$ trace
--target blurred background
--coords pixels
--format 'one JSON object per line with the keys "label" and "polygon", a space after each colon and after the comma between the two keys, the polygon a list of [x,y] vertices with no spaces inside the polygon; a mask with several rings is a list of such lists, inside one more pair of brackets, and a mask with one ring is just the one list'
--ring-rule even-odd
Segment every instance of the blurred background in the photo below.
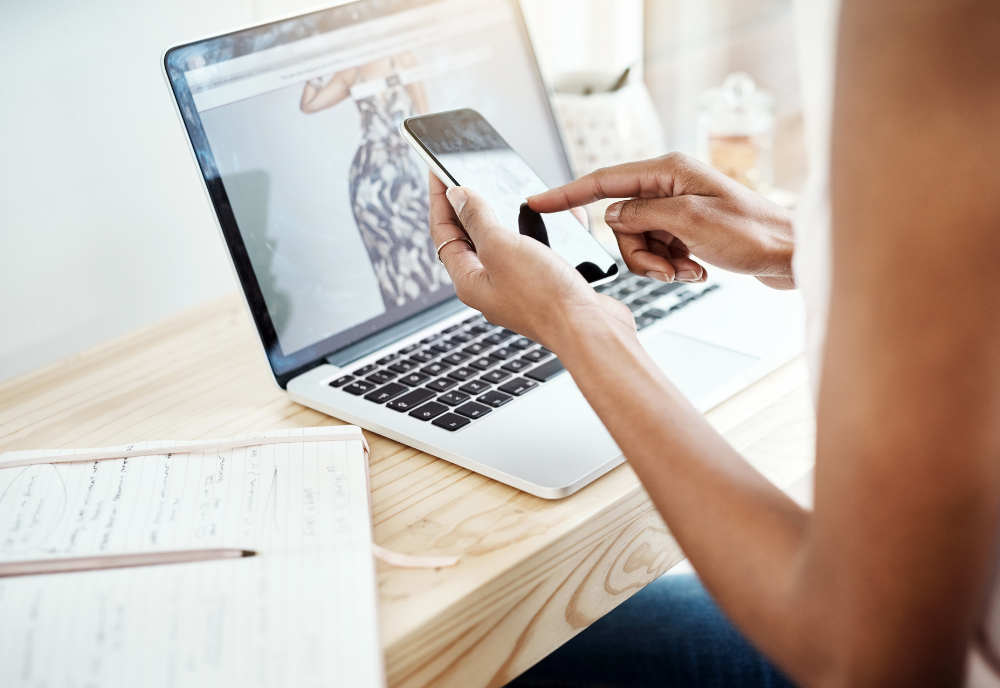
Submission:
{"label": "blurred background", "polygon": [[[0,161],[0,380],[11,378],[183,309],[235,290],[237,286],[159,66],[162,50],[174,44],[316,7],[316,3],[293,0],[93,0],[89,2],[6,0],[0,6]],[[578,173],[620,159],[669,150],[705,155],[704,111],[729,73],[746,72],[768,95],[774,123],[766,138],[774,172],[766,187],[788,203],[806,177],[791,0],[521,0],[542,68],[554,86]],[[652,112],[627,139],[648,143],[633,150],[599,128],[606,119],[647,110]],[[746,137],[725,136],[711,154],[743,155]],[[637,124],[618,121],[617,133]]]}

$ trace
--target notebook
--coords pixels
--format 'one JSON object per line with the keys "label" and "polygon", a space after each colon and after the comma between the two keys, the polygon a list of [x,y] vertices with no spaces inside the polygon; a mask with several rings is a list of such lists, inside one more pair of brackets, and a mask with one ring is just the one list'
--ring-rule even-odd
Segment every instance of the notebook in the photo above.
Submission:
{"label": "notebook", "polygon": [[0,579],[0,686],[196,687],[200,686],[383,687],[383,660],[377,626],[377,592],[373,555],[366,444],[359,428],[343,426],[265,432],[236,438],[195,442],[154,442],[103,449],[14,452],[0,455],[0,561],[223,547],[257,550],[258,556],[239,559]]}

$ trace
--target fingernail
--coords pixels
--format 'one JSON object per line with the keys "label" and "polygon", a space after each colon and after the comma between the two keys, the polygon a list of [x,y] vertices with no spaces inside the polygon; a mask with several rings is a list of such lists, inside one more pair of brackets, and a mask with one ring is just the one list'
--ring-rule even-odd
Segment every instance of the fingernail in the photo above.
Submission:
{"label": "fingernail", "polygon": [[672,281],[669,275],[663,272],[650,271],[646,273],[646,277],[656,280],[669,283]]}
{"label": "fingernail", "polygon": [[606,209],[605,218],[606,221],[613,221],[617,220],[620,215],[623,204],[624,206],[624,201],[620,201],[612,204]]}
{"label": "fingernail", "polygon": [[676,272],[676,280],[682,282],[697,282],[701,280],[703,272],[702,270],[696,271],[690,269],[686,269]]}
{"label": "fingernail", "polygon": [[460,187],[453,187],[447,190],[446,195],[456,213],[460,215],[468,199],[467,191]]}

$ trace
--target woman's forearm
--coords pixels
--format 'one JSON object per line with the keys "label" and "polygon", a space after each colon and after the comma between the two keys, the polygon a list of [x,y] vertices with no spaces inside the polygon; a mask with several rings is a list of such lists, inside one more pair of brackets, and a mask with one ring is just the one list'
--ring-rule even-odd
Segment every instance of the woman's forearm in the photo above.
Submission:
{"label": "woman's forearm", "polygon": [[634,332],[619,323],[590,320],[577,326],[570,324],[553,344],[562,361],[635,470],[665,520],[707,586],[737,624],[745,628],[766,629],[767,638],[753,638],[765,649],[800,645],[803,639],[798,632],[800,617],[785,612],[799,594],[795,563],[803,549],[810,516],[754,469],[709,425],[649,357]]}

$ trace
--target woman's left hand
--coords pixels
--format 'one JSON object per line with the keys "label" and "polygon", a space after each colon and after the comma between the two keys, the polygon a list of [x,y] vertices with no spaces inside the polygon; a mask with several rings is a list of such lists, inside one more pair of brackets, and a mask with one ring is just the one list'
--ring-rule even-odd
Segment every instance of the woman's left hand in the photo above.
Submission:
{"label": "woman's left hand", "polygon": [[475,250],[464,240],[452,241],[441,249],[440,256],[453,282],[459,299],[484,314],[490,322],[510,329],[541,343],[558,354],[563,340],[587,329],[603,325],[635,331],[634,321],[628,308],[612,298],[597,293],[573,267],[549,248],[534,239],[500,225],[491,207],[474,191],[461,187],[449,189],[431,172],[430,177],[430,232],[436,248],[451,239],[471,239]]}

